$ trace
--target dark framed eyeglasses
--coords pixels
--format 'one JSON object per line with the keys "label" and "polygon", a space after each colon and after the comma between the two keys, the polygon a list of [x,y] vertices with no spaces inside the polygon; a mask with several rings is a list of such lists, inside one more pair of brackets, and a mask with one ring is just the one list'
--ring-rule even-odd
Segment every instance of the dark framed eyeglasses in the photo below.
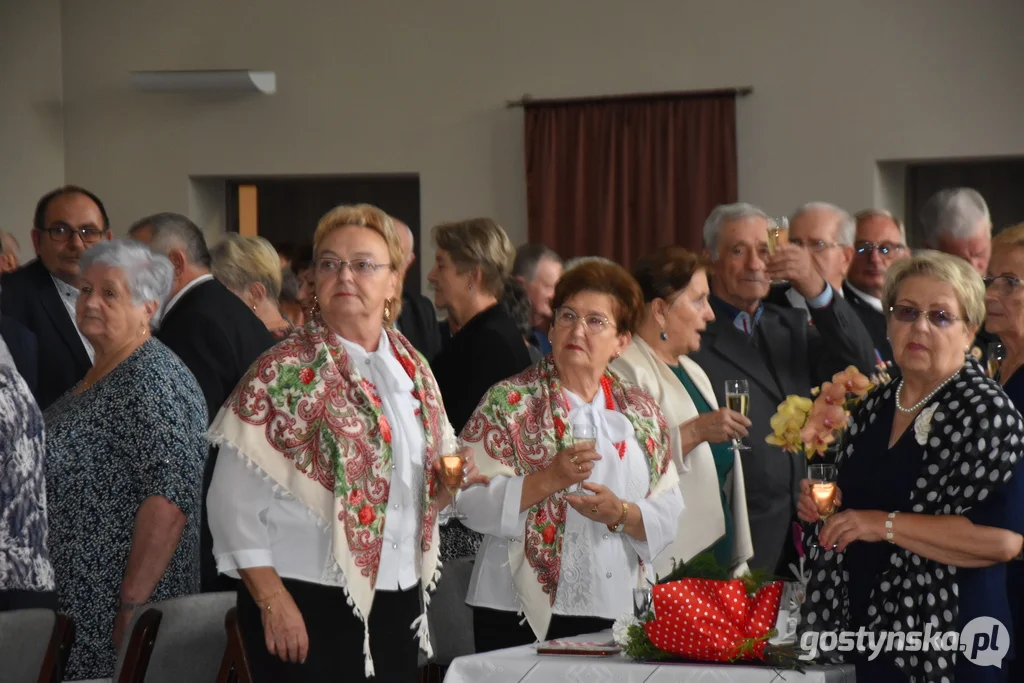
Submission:
{"label": "dark framed eyeglasses", "polygon": [[902,244],[890,242],[875,243],[867,241],[859,241],[855,243],[855,250],[858,255],[870,255],[872,251],[877,251],[883,257],[897,256],[901,254],[906,250],[906,246]]}
{"label": "dark framed eyeglasses", "polygon": [[66,242],[71,239],[73,234],[77,234],[84,243],[89,244],[98,241],[102,236],[105,231],[91,227],[74,228],[65,224],[57,224],[46,228],[41,228],[40,231],[48,234],[51,240],[58,242]]}
{"label": "dark framed eyeglasses", "polygon": [[1021,286],[1022,280],[1016,276],[1010,275],[1000,275],[982,278],[987,289],[991,289],[996,294],[1000,296],[1010,296]]}
{"label": "dark framed eyeglasses", "polygon": [[911,324],[917,321],[920,316],[924,315],[930,324],[938,328],[946,328],[950,326],[955,322],[965,320],[960,317],[943,310],[929,310],[925,311],[909,306],[896,304],[890,307],[890,312],[893,318],[898,321]]}
{"label": "dark framed eyeglasses", "polygon": [[574,328],[578,321],[582,320],[586,331],[590,334],[598,334],[611,327],[612,323],[606,317],[596,314],[590,314],[582,317],[570,308],[562,307],[554,311],[554,321],[556,325],[565,328]]}
{"label": "dark framed eyeglasses", "polygon": [[820,240],[804,240],[800,238],[790,238],[789,242],[797,246],[805,248],[814,253],[820,253],[828,249],[841,246],[839,243]]}

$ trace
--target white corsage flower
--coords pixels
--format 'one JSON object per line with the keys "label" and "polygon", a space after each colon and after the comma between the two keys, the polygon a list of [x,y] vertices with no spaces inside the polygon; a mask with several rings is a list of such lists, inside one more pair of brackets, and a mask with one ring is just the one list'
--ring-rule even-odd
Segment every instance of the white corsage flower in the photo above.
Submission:
{"label": "white corsage flower", "polygon": [[639,621],[633,614],[625,614],[617,619],[614,623],[612,629],[613,639],[615,643],[621,647],[626,647],[629,642],[629,636],[628,632],[630,627],[640,625]]}
{"label": "white corsage flower", "polygon": [[916,419],[914,424],[915,438],[918,444],[922,445],[926,445],[931,429],[931,424],[933,416],[938,406],[934,405],[921,411]]}

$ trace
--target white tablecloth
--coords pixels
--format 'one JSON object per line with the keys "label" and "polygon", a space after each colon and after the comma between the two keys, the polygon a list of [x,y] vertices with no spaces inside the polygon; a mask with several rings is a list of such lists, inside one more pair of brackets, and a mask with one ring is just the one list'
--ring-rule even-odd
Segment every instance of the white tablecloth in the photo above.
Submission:
{"label": "white tablecloth", "polygon": [[[733,665],[635,663],[623,655],[606,657],[587,657],[571,655],[538,655],[533,645],[486,653],[456,658],[449,667],[443,683],[560,683],[564,681],[585,683],[679,683],[690,682],[711,683],[720,681],[734,683],[855,683],[853,665],[812,667],[804,674],[794,671],[779,671],[771,668]],[[568,640],[588,642],[611,642],[611,632],[579,636]]]}

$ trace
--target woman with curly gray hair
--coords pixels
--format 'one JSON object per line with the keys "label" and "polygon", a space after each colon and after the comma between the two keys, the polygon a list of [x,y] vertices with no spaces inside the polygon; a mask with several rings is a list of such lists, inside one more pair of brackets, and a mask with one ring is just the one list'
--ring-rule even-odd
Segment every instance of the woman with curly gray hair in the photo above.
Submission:
{"label": "woman with curly gray hair", "polygon": [[49,541],[60,610],[75,619],[76,637],[65,674],[68,680],[105,678],[113,673],[116,649],[135,610],[148,603],[199,591],[199,497],[207,446],[203,438],[207,423],[205,403],[198,382],[178,357],[151,335],[151,321],[170,291],[173,275],[171,261],[138,242],[124,239],[99,243],[82,255],[80,290],[76,311],[77,327],[95,349],[95,362],[80,383],[49,407],[44,415],[47,440],[45,472],[49,520]]}

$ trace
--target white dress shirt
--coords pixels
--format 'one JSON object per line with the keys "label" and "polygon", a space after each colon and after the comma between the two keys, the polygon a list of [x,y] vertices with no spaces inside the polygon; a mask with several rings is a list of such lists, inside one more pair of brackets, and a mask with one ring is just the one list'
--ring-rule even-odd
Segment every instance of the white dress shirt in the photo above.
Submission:
{"label": "white dress shirt", "polygon": [[204,282],[215,279],[212,274],[207,273],[196,278],[185,285],[172,298],[167,301],[162,310],[159,317],[162,320],[178,301],[188,292]]}
{"label": "white dress shirt", "polygon": [[[318,520],[308,508],[251,464],[230,444],[221,447],[208,496],[208,513],[218,571],[237,578],[239,569],[270,565],[283,577],[329,585],[343,585],[333,558],[330,528]],[[343,339],[343,344],[362,376],[374,384],[382,402],[382,410],[392,428],[393,465],[376,590],[408,590],[419,582],[422,557],[419,551],[422,521],[424,439],[422,421],[415,413],[421,405],[412,395],[413,383],[393,354],[386,335],[382,333],[379,349],[372,353]]]}
{"label": "white dress shirt", "polygon": [[71,321],[83,344],[91,363],[95,363],[95,352],[89,341],[82,334],[77,325],[77,317],[76,308],[79,295],[79,289],[56,277],[51,274],[51,278],[53,281],[58,294],[69,316]]}
{"label": "white dress shirt", "polygon": [[[624,533],[611,533],[604,524],[591,521],[567,506],[560,574],[553,614],[575,616],[590,616],[613,619],[632,611],[632,588],[639,586],[641,578],[654,579],[653,561],[674,539],[683,502],[678,486],[646,499],[650,487],[650,475],[646,456],[637,442],[632,425],[623,414],[604,408],[604,394],[599,391],[590,405],[567,391],[570,407],[569,422],[574,425],[587,418],[597,426],[596,452],[603,458],[596,462],[588,482],[606,486],[624,501],[636,504],[640,509],[648,541],[639,541]],[[473,487],[460,494],[458,508],[467,515],[467,526],[486,535],[476,560],[466,602],[473,606],[508,611],[520,611],[509,565],[508,543],[522,543],[528,511],[519,512],[524,476],[498,476],[486,487]],[[626,442],[626,455],[620,459],[615,443]],[[645,577],[640,577],[639,560],[645,563]]]}

